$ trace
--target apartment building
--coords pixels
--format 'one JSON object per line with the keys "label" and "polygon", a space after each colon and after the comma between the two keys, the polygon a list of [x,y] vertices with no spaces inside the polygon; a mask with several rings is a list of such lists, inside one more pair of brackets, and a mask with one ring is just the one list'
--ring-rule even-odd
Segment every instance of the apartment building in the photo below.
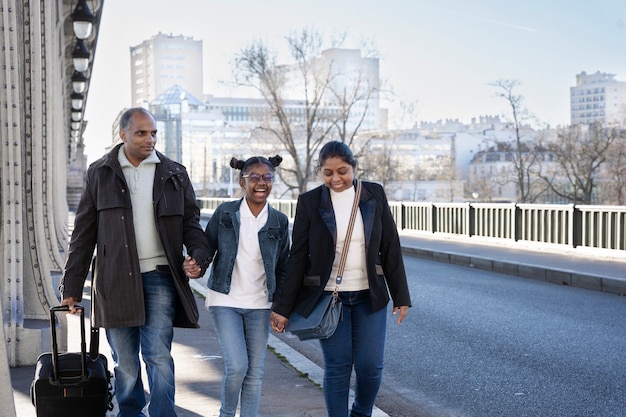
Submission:
{"label": "apartment building", "polygon": [[203,95],[203,42],[186,36],[159,33],[138,45],[130,47],[131,65],[131,97],[133,106],[146,106],[159,95],[175,85],[179,85],[196,97],[201,99]]}
{"label": "apartment building", "polygon": [[616,80],[614,74],[597,72],[593,74],[588,74],[584,71],[576,76],[576,85],[570,88],[571,125],[584,124],[590,124],[595,122],[599,122],[606,126],[615,125],[626,126],[626,82]]}

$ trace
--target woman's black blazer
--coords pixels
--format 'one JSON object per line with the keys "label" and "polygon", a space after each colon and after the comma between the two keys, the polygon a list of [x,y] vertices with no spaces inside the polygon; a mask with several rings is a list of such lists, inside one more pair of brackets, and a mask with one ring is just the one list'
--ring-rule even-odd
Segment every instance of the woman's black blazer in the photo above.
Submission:
{"label": "woman's black blazer", "polygon": [[[305,316],[309,315],[329,280],[335,255],[337,229],[329,189],[324,184],[298,197],[292,235],[292,244],[285,277],[283,281],[279,282],[272,310],[288,318],[294,310]],[[411,306],[411,302],[397,229],[383,187],[376,183],[363,181],[359,205],[364,225],[367,275],[372,305],[374,311],[384,308],[388,303],[390,294],[395,306]]]}

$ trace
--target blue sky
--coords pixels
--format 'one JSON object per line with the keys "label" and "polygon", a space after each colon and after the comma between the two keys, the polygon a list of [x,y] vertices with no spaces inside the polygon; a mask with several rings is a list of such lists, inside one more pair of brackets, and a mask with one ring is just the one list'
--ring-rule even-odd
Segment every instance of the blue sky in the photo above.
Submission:
{"label": "blue sky", "polygon": [[569,87],[575,85],[576,74],[602,72],[614,74],[619,81],[626,81],[626,0],[569,1],[553,0],[385,0],[232,0],[228,1],[202,0],[105,0],[85,118],[88,122],[85,139],[90,162],[99,157],[110,142],[111,124],[119,111],[130,105],[130,63],[129,48],[160,32],[189,36],[203,41],[204,51],[205,92],[217,95],[238,94],[224,89],[219,81],[229,81],[232,58],[253,39],[263,39],[278,50],[284,47],[284,37],[291,32],[312,27],[327,35],[344,32],[349,36],[345,47],[358,47],[361,39],[367,39],[375,45],[380,55],[380,74],[386,86],[396,92],[398,101],[417,103],[415,121],[435,121],[441,119],[457,119],[464,122],[481,115],[501,115],[508,110],[504,101],[494,97],[495,89],[488,84],[500,79],[514,79],[522,83],[515,91],[525,97],[524,105],[542,122],[554,126],[569,123]]}

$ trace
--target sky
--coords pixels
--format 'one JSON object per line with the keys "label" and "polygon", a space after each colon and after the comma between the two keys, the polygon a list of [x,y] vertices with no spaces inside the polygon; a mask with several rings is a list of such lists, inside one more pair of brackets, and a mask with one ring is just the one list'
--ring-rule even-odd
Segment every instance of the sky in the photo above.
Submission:
{"label": "sky", "polygon": [[204,91],[215,96],[241,96],[241,92],[226,87],[232,80],[232,63],[237,53],[256,39],[262,40],[279,53],[281,63],[290,64],[289,56],[283,53],[286,35],[306,29],[315,29],[329,38],[339,33],[348,35],[344,47],[357,48],[365,43],[374,45],[380,57],[380,74],[383,87],[394,93],[394,102],[386,103],[392,120],[407,120],[399,109],[399,103],[413,103],[416,109],[409,117],[416,122],[455,119],[465,123],[482,115],[505,116],[508,110],[506,101],[496,97],[497,88],[490,85],[499,80],[516,80],[520,85],[513,90],[524,97],[523,105],[544,125],[556,126],[569,124],[569,89],[576,84],[576,75],[584,71],[590,74],[597,72],[614,74],[617,81],[626,81],[626,0],[524,0],[238,0],[105,0],[99,30],[85,113],[86,127],[84,138],[89,162],[99,158],[110,143],[112,124],[118,113],[131,105],[130,82],[130,48],[159,33],[182,35],[203,41]]}

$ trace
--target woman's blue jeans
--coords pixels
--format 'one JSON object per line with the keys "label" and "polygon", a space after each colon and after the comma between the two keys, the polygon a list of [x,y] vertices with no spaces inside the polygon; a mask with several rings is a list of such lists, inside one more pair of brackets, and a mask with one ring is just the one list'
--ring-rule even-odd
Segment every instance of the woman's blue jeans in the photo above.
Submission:
{"label": "woman's blue jeans", "polygon": [[351,292],[339,292],[343,307],[342,318],[334,334],[329,338],[320,340],[325,362],[324,387],[324,396],[329,417],[347,417],[351,375],[354,368],[356,378],[355,389],[355,398],[349,417],[371,416],[375,400],[381,383],[384,363],[384,350],[386,334],[386,307],[373,313],[368,290]]}
{"label": "woman's blue jeans", "polygon": [[262,381],[267,344],[269,336],[269,327],[270,309],[246,309],[215,306],[208,309],[213,322],[223,354],[224,370],[222,381],[220,417],[234,417],[241,396],[240,417],[256,417],[260,406]]}
{"label": "woman's blue jeans", "polygon": [[174,365],[171,350],[173,335],[173,323],[175,315],[176,292],[171,274],[155,271],[142,274],[146,316],[146,323],[139,327],[126,327],[105,329],[115,365],[114,369],[115,379],[115,393],[119,406],[118,417],[145,417],[142,411],[147,402],[141,377],[141,369],[139,355],[140,351],[146,366],[150,396],[149,412],[150,416],[169,417],[176,417],[174,401],[175,393]]}

